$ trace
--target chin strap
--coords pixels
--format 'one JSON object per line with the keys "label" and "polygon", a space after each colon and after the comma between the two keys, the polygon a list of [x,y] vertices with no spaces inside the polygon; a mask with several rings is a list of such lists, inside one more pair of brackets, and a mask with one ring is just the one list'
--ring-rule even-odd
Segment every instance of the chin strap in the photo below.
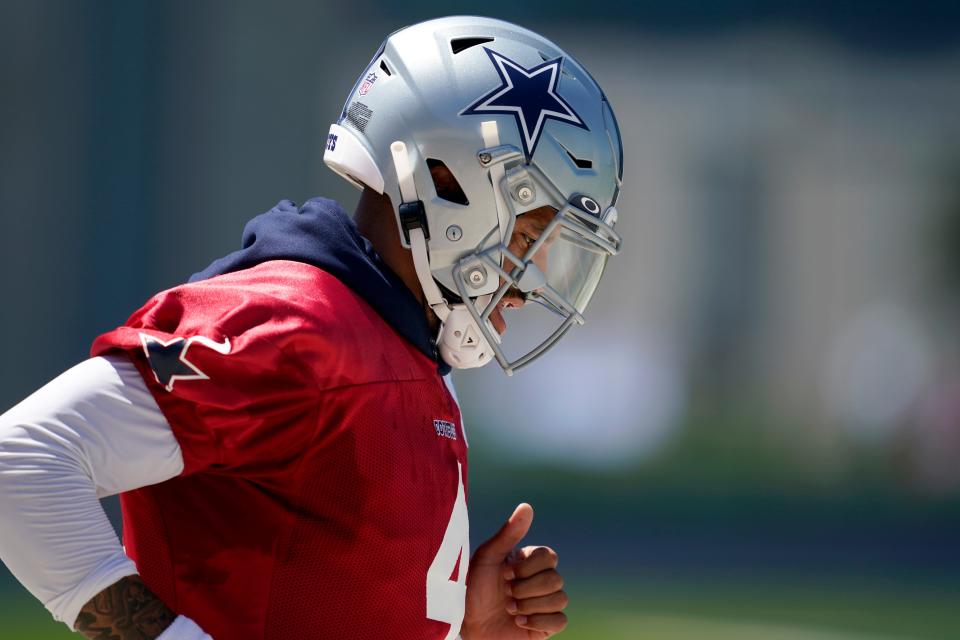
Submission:
{"label": "chin strap", "polygon": [[[454,368],[471,368],[481,366],[489,362],[493,355],[493,351],[464,304],[450,305],[443,297],[431,271],[427,246],[429,231],[423,202],[418,199],[406,145],[401,141],[394,141],[390,148],[398,178],[402,202],[398,208],[403,232],[410,245],[415,269],[427,302],[442,323],[437,342],[441,357]],[[492,296],[481,296],[487,305]],[[496,336],[496,331],[490,326],[491,333]]]}
{"label": "chin strap", "polygon": [[396,170],[401,193],[400,216],[404,232],[410,244],[415,269],[428,304],[442,322],[447,320],[452,310],[442,295],[432,275],[429,263],[429,256],[426,242],[428,230],[425,213],[422,201],[418,198],[406,146],[402,141],[396,141],[391,144],[390,148]]}

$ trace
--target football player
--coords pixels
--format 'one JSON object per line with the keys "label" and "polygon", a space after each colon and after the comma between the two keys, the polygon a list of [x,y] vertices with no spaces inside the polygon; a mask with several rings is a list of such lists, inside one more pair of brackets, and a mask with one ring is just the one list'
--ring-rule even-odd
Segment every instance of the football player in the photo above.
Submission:
{"label": "football player", "polygon": [[[325,163],[363,191],[352,219],[332,200],[283,201],[245,226],[241,249],[215,262],[182,285],[155,295],[120,327],[95,339],[90,359],[67,371],[0,418],[0,554],[9,568],[54,616],[88,637],[187,639],[315,638],[465,640],[546,638],[564,629],[566,600],[554,550],[541,546],[516,547],[531,526],[533,509],[522,503],[498,532],[470,556],[467,508],[467,439],[447,375],[451,368],[477,367],[495,360],[509,374],[543,354],[582,318],[608,258],[619,250],[615,205],[621,181],[622,151],[616,120],[604,95],[584,68],[548,40],[515,25],[485,18],[453,17],[417,24],[390,35],[360,76],[327,140]],[[555,320],[521,350],[509,346],[504,309],[546,309]],[[97,498],[121,494],[124,547],[114,535]]]}

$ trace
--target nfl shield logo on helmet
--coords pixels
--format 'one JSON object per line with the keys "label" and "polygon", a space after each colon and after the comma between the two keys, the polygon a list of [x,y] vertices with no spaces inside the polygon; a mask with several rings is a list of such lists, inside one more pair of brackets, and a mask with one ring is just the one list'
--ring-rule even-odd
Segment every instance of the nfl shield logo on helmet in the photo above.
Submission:
{"label": "nfl shield logo on helmet", "polygon": [[364,96],[367,94],[377,80],[377,76],[375,72],[370,72],[366,77],[361,84],[359,88],[359,95]]}

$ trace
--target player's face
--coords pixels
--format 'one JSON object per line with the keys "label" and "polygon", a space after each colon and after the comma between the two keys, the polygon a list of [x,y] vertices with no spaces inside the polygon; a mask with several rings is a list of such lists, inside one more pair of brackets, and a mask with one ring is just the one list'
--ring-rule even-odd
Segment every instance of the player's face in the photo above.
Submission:
{"label": "player's face", "polygon": [[[513,255],[522,259],[533,244],[542,234],[557,212],[555,208],[545,206],[519,215],[516,220],[508,248]],[[431,166],[431,176],[438,196],[453,201],[458,201],[466,198],[455,178],[446,166],[442,165]],[[513,287],[506,293],[490,316],[490,320],[497,332],[501,335],[506,331],[506,323],[503,317],[503,309],[519,309],[526,303],[520,291]],[[555,238],[549,238],[541,247],[533,257],[533,263],[537,265],[543,273],[547,273],[547,255],[549,246]],[[558,230],[552,236],[558,235]]]}
{"label": "player's face", "polygon": [[[508,248],[513,255],[519,258],[524,257],[529,249],[540,237],[556,214],[557,210],[547,205],[520,215],[516,220]],[[511,287],[499,303],[496,309],[490,316],[490,320],[497,332],[502,336],[506,330],[506,322],[503,317],[503,309],[520,309],[525,303],[524,297],[518,289]],[[560,231],[558,227],[532,257],[532,262],[545,274],[548,270],[548,249]]]}

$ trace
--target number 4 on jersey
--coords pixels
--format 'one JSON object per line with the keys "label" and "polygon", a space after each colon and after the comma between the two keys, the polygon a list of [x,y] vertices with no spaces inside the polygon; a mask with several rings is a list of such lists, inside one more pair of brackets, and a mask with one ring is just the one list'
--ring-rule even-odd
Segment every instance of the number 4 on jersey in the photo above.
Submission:
{"label": "number 4 on jersey", "polygon": [[[462,476],[462,467],[458,462],[458,488],[457,495],[445,533],[439,549],[427,573],[426,584],[426,618],[451,624],[451,628],[445,640],[453,640],[457,637],[464,617],[467,573],[469,562],[469,525],[465,491]],[[455,581],[450,579],[459,560],[459,565]]]}

